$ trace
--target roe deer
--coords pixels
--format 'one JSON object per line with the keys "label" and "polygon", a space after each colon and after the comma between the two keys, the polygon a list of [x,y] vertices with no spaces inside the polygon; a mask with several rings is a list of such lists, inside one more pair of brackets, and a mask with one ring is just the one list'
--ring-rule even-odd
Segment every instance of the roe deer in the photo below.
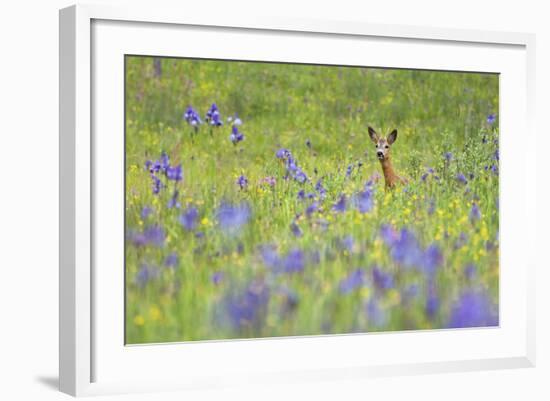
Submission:
{"label": "roe deer", "polygon": [[395,129],[385,138],[380,136],[373,128],[369,126],[368,130],[371,141],[375,144],[377,157],[381,164],[382,169],[385,181],[385,189],[393,189],[397,183],[406,184],[408,180],[396,174],[391,162],[390,151],[391,146],[397,138],[397,130]]}

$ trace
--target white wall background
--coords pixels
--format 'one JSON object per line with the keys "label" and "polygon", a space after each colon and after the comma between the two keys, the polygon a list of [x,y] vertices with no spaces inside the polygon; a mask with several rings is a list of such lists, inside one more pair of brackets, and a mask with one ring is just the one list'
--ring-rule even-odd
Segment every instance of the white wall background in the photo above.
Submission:
{"label": "white wall background", "polygon": [[[69,398],[57,392],[58,208],[58,9],[73,3],[65,0],[15,0],[2,2],[0,17],[0,166],[0,398],[8,400],[51,400]],[[529,144],[533,155],[537,154],[539,183],[548,182],[550,159],[544,153],[550,146],[545,123],[550,107],[550,27],[544,1],[526,0],[506,3],[498,0],[458,0],[454,1],[420,0],[340,0],[323,3],[319,1],[275,0],[268,2],[236,0],[180,1],[155,0],[155,7],[180,5],[192,13],[206,14],[213,12],[229,16],[242,13],[344,20],[363,20],[368,22],[530,32],[537,33],[537,123],[538,143]],[[223,399],[387,399],[427,400],[506,399],[550,400],[550,313],[549,268],[545,251],[549,237],[546,227],[550,222],[548,208],[550,191],[541,185],[538,199],[540,220],[538,245],[540,262],[537,274],[537,315],[538,365],[532,369],[375,379],[358,382],[333,382],[298,385],[276,388],[254,388],[186,394],[176,393],[122,396],[115,399],[147,400],[168,399],[216,400]],[[95,0],[96,3],[129,4],[139,2],[127,0]]]}

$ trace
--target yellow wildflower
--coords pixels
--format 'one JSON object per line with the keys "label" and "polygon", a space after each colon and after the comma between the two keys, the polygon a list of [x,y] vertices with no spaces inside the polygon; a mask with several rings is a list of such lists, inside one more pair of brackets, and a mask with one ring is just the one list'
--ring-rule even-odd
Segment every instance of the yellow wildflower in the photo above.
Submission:
{"label": "yellow wildflower", "polygon": [[137,326],[143,326],[145,323],[145,319],[140,315],[136,315],[134,319],[134,324]]}
{"label": "yellow wildflower", "polygon": [[157,321],[161,319],[161,312],[158,306],[154,305],[152,305],[149,310],[149,314],[150,318],[154,321]]}

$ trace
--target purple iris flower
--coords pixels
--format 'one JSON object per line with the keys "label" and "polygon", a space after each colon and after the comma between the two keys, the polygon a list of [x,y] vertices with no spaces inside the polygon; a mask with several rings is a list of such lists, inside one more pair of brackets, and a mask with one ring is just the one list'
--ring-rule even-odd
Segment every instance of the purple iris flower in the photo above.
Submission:
{"label": "purple iris flower", "polygon": [[198,127],[198,125],[202,124],[202,121],[198,113],[194,110],[192,106],[189,105],[186,110],[186,111],[183,115],[183,119],[185,119],[189,125],[190,125],[194,127]]}
{"label": "purple iris flower", "polygon": [[150,281],[157,278],[159,273],[157,268],[148,265],[142,264],[135,277],[135,281],[138,286],[142,288]]}
{"label": "purple iris flower", "polygon": [[394,278],[392,274],[382,270],[377,266],[372,267],[372,278],[375,285],[378,289],[385,290],[393,288],[394,284]]}
{"label": "purple iris flower", "polygon": [[300,169],[298,169],[295,174],[294,176],[295,180],[302,184],[306,182],[308,178],[306,174]]}
{"label": "purple iris flower", "polygon": [[279,256],[274,247],[270,246],[263,246],[260,250],[263,263],[268,267],[275,270],[279,268],[281,264],[281,260]]}
{"label": "purple iris flower", "polygon": [[163,186],[162,181],[156,176],[152,174],[151,173],[151,178],[153,183],[152,186],[152,190],[155,195],[159,194],[160,191]]}
{"label": "purple iris flower", "polygon": [[375,298],[371,298],[366,304],[365,309],[368,321],[370,325],[376,328],[381,328],[387,323],[388,317],[387,313],[380,306]]}
{"label": "purple iris flower", "polygon": [[164,152],[162,152],[160,160],[159,159],[161,170],[165,172],[166,172],[170,165],[170,163],[169,156]]}
{"label": "purple iris flower", "polygon": [[495,124],[494,123],[496,120],[496,115],[494,114],[490,114],[487,116],[487,120],[486,120],[489,125]]}
{"label": "purple iris flower", "polygon": [[141,213],[141,219],[144,220],[148,218],[153,212],[154,211],[153,208],[146,206],[142,208]]}
{"label": "purple iris flower", "polygon": [[224,202],[222,202],[217,211],[217,219],[221,228],[225,231],[230,233],[234,233],[242,228],[248,221],[250,219],[251,213],[250,207],[244,202],[240,204],[234,205]]}
{"label": "purple iris flower", "polygon": [[319,179],[316,184],[315,186],[315,190],[319,193],[319,199],[323,200],[324,198],[325,200],[326,194],[327,192],[322,183],[322,179]]}
{"label": "purple iris flower", "polygon": [[364,191],[358,193],[355,198],[355,202],[358,209],[360,213],[367,213],[371,211],[374,206],[374,202],[373,191],[370,186]]}
{"label": "purple iris flower", "polygon": [[162,227],[158,225],[154,225],[146,228],[143,232],[144,237],[147,243],[160,247],[163,246],[165,238],[165,233]]}
{"label": "purple iris flower", "polygon": [[399,238],[392,243],[390,253],[394,261],[405,267],[421,266],[424,254],[416,237],[413,232],[407,229],[403,228],[400,233]]}
{"label": "purple iris flower", "polygon": [[211,277],[211,279],[212,283],[216,285],[220,284],[224,277],[224,273],[220,271],[216,271],[218,272],[213,273]]}
{"label": "purple iris flower", "polygon": [[466,245],[468,239],[465,233],[463,232],[461,232],[455,242],[454,247],[455,249],[459,249]]}
{"label": "purple iris flower", "polygon": [[240,175],[242,176],[239,176],[236,182],[237,184],[240,188],[242,190],[246,189],[248,185],[248,180],[245,175]]}
{"label": "purple iris flower", "polygon": [[458,173],[456,176],[456,180],[460,183],[465,185],[469,182],[468,181],[463,173]]}
{"label": "purple iris flower", "polygon": [[298,224],[294,221],[290,224],[291,231],[295,237],[302,237],[303,235],[303,233],[301,229]]}
{"label": "purple iris flower", "polygon": [[356,289],[360,288],[366,284],[366,272],[362,269],[357,269],[349,274],[346,278],[340,281],[339,286],[339,290],[342,294],[346,294],[350,293]]}
{"label": "purple iris flower", "polygon": [[178,200],[178,196],[179,194],[178,190],[174,190],[174,192],[170,199],[169,199],[167,207],[170,208],[180,208],[181,205],[180,204]]}
{"label": "purple iris flower", "polygon": [[346,211],[347,204],[345,195],[341,195],[338,201],[333,205],[332,210],[336,211],[337,212],[342,213]]}
{"label": "purple iris flower", "polygon": [[318,210],[318,206],[319,206],[317,202],[313,202],[312,204],[307,207],[305,212],[307,217],[310,217],[312,213],[313,213]]}
{"label": "purple iris flower", "polygon": [[206,114],[205,119],[209,124],[215,126],[219,126],[223,125],[223,121],[222,121],[220,113],[216,103],[213,103],[210,107]]}
{"label": "purple iris flower", "polygon": [[426,250],[424,254],[423,263],[423,267],[425,272],[431,277],[436,273],[437,268],[441,265],[443,261],[443,257],[440,248],[435,244],[431,244]]}
{"label": "purple iris flower", "polygon": [[298,249],[293,249],[288,253],[283,261],[283,268],[286,273],[291,273],[300,272],[304,270],[305,264],[305,257],[304,252]]}
{"label": "purple iris flower", "polygon": [[245,330],[258,329],[262,326],[267,314],[267,307],[270,297],[270,292],[268,287],[262,282],[254,281],[247,286],[242,292],[238,292],[232,293],[225,297],[223,301],[224,311],[232,327],[236,330],[247,329]]}
{"label": "purple iris flower", "polygon": [[353,170],[353,164],[352,164],[348,165],[348,166],[346,170],[346,177],[349,177],[351,174]]}
{"label": "purple iris flower", "polygon": [[464,273],[465,277],[469,280],[471,280],[473,279],[475,275],[477,270],[475,265],[472,263],[471,263],[464,267]]}
{"label": "purple iris flower", "polygon": [[473,290],[469,289],[462,293],[459,298],[452,307],[450,317],[448,324],[448,328],[478,327],[497,326],[499,323],[498,310],[484,291],[480,290]]}
{"label": "purple iris flower", "polygon": [[223,122],[221,118],[219,113],[217,113],[213,115],[211,120],[210,123],[211,125],[215,126],[219,126],[223,125]]}
{"label": "purple iris flower", "polygon": [[392,247],[396,242],[399,238],[399,233],[389,225],[388,224],[384,224],[383,226],[382,224],[380,231],[380,235],[383,240],[387,246]]}
{"label": "purple iris flower", "polygon": [[427,168],[425,173],[421,176],[421,180],[425,182],[429,176],[433,176],[435,174],[435,170],[434,169],[430,167],[431,168]]}
{"label": "purple iris flower", "polygon": [[195,229],[197,225],[198,216],[198,212],[197,208],[193,207],[189,207],[182,215],[181,213],[179,220],[182,225],[186,230],[191,231]]}
{"label": "purple iris flower", "polygon": [[292,156],[288,156],[286,160],[286,167],[288,172],[292,177],[298,170],[298,166],[295,160]]}
{"label": "purple iris flower", "polygon": [[165,258],[164,265],[167,267],[173,268],[177,266],[178,262],[178,257],[176,253],[171,253]]}
{"label": "purple iris flower", "polygon": [[232,133],[230,134],[230,138],[231,142],[235,145],[244,139],[244,134],[241,133],[238,129],[237,125],[233,125],[232,129]]}
{"label": "purple iris flower", "polygon": [[339,241],[340,247],[343,249],[349,251],[347,252],[352,252],[355,241],[352,235],[347,235]]}
{"label": "purple iris flower", "polygon": [[471,221],[474,222],[481,219],[481,212],[477,203],[473,203],[469,215]]}
{"label": "purple iris flower", "polygon": [[149,172],[152,174],[158,173],[161,169],[161,164],[159,160],[157,160],[153,162],[147,161],[151,163],[146,163],[146,165],[149,165]]}
{"label": "purple iris flower", "polygon": [[285,161],[285,165],[287,172],[287,177],[291,177],[298,182],[302,184],[306,182],[308,178],[306,174],[302,169],[298,167],[298,163],[292,156],[290,152],[286,149],[279,149],[276,153],[276,157]]}
{"label": "purple iris flower", "polygon": [[431,288],[428,291],[427,297],[426,298],[425,309],[427,316],[431,319],[433,319],[436,315],[439,309],[440,304],[440,300],[435,289]]}
{"label": "purple iris flower", "polygon": [[173,167],[169,166],[166,170],[166,175],[167,179],[177,181],[181,181],[183,178],[183,170],[181,164],[179,166]]}
{"label": "purple iris flower", "polygon": [[418,284],[414,283],[409,285],[402,289],[401,295],[404,303],[408,303],[409,302],[418,296],[419,291],[419,287]]}
{"label": "purple iris flower", "polygon": [[291,154],[289,150],[282,148],[276,152],[276,157],[279,159],[286,159],[291,156]]}
{"label": "purple iris flower", "polygon": [[453,154],[450,152],[445,152],[444,154],[444,158],[447,163],[449,163],[453,158]]}
{"label": "purple iris flower", "polygon": [[239,118],[237,113],[235,113],[234,116],[229,116],[227,119],[228,122],[233,123],[233,125],[238,126],[242,125],[242,120]]}
{"label": "purple iris flower", "polygon": [[145,228],[143,232],[132,232],[128,235],[135,246],[140,246],[153,245],[159,247],[163,246],[165,238],[165,234],[163,228],[157,225],[153,225]]}

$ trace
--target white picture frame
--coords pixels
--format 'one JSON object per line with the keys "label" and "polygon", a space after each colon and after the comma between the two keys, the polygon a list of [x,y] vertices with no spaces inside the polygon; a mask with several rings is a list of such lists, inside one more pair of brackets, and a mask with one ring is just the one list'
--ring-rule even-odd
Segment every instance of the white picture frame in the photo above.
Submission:
{"label": "white picture frame", "polygon": [[[526,156],[524,147],[514,147],[518,140],[534,140],[534,34],[473,31],[339,21],[300,20],[243,16],[241,20],[226,20],[222,17],[189,15],[183,10],[166,10],[154,8],[114,8],[106,6],[79,5],[60,10],[60,390],[75,396],[126,392],[205,388],[261,382],[277,383],[344,378],[360,379],[373,376],[535,366],[534,316],[535,226],[535,177],[526,173],[535,169],[535,155]],[[297,61],[352,64],[351,46],[367,46],[376,56],[370,66],[422,68],[497,72],[501,74],[501,134],[502,138],[501,205],[502,230],[501,327],[494,329],[441,330],[428,333],[416,332],[253,340],[125,347],[120,332],[121,300],[114,294],[123,292],[120,279],[124,269],[112,276],[101,271],[106,261],[117,256],[101,244],[108,242],[115,248],[121,243],[111,239],[104,223],[116,225],[122,214],[122,208],[106,209],[103,194],[120,184],[120,174],[108,180],[98,167],[98,157],[116,168],[121,160],[119,129],[122,120],[120,100],[123,88],[116,85],[120,75],[120,55],[129,53],[178,56],[197,55],[200,49],[176,49],[169,37],[189,34],[208,42],[208,35],[225,35],[252,42],[256,34],[273,45],[263,53],[252,45],[223,49],[207,57]],[[303,41],[304,46],[325,45],[334,51],[327,55],[281,52],[286,40]],[[376,354],[375,350],[391,345],[394,350],[403,344],[403,351],[397,355]],[[97,128],[112,133],[110,146],[94,137]],[[177,359],[186,361],[180,367],[186,374],[167,375]],[[410,48],[426,56],[402,63]],[[372,349],[367,359],[359,351],[342,357],[342,350],[357,349]],[[106,97],[104,89],[94,87],[94,82],[117,91],[118,95]],[[154,368],[139,372],[133,369],[138,363]],[[519,261],[520,270],[506,269],[507,264]],[[431,356],[429,351],[412,352],[428,345],[434,348]],[[338,38],[341,53],[329,42]],[[285,354],[301,356],[290,363]],[[222,362],[240,359],[236,365]],[[107,69],[118,71],[111,78]],[[512,190],[520,182],[522,191]],[[259,356],[270,360],[263,365]],[[463,344],[472,344],[466,353]],[[391,53],[392,45],[401,51]],[[519,130],[525,135],[510,135]]]}

